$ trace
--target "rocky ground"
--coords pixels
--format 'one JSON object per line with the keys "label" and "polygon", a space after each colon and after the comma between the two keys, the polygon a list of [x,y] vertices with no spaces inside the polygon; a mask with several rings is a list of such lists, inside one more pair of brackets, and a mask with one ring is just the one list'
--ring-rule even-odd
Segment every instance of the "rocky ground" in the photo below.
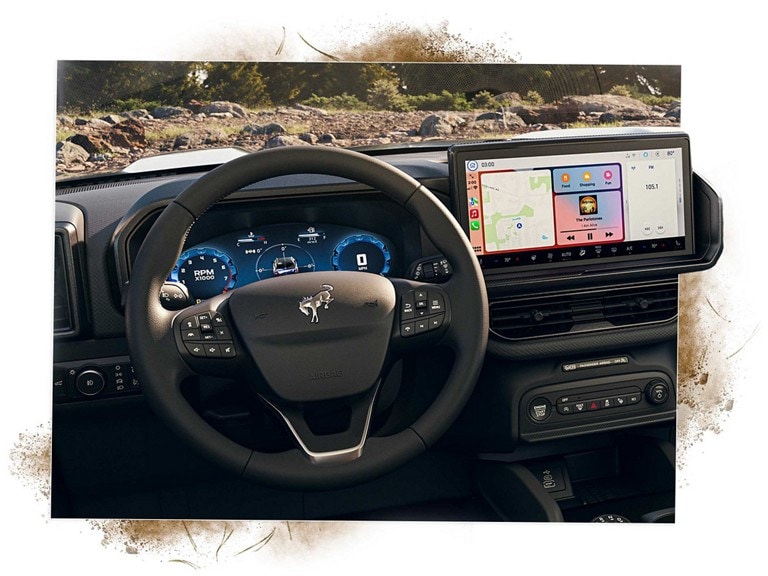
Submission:
{"label": "rocky ground", "polygon": [[143,157],[180,150],[236,146],[251,150],[290,145],[368,146],[447,139],[483,139],[503,137],[533,131],[560,129],[573,126],[630,125],[676,127],[680,121],[680,103],[676,102],[665,108],[652,107],[630,97],[611,95],[566,97],[559,103],[534,106],[508,99],[496,110],[461,112],[404,112],[370,111],[362,112],[328,111],[301,105],[271,110],[252,111],[230,102],[191,103],[186,107],[163,107],[152,110],[134,110],[124,114],[107,114],[95,119],[60,115],[57,119],[56,174],[61,178],[118,170]]}

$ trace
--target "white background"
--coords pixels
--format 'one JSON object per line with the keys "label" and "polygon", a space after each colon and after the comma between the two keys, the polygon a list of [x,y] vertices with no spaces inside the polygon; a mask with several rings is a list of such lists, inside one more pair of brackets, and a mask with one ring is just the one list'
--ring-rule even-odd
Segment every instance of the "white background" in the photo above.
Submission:
{"label": "white background", "polygon": [[[756,332],[731,364],[733,410],[723,419],[720,433],[708,433],[688,451],[678,478],[677,523],[673,526],[595,527],[591,526],[429,525],[397,524],[355,526],[344,535],[295,547],[264,548],[263,553],[209,566],[205,572],[255,573],[270,566],[278,573],[346,573],[425,569],[453,571],[487,569],[551,574],[562,569],[587,573],[708,568],[707,573],[731,572],[760,562],[765,504],[765,413],[768,386],[759,357],[766,348],[757,301],[764,275],[766,153],[758,134],[766,128],[763,85],[765,46],[763,20],[745,2],[733,1],[711,10],[699,4],[592,2],[484,2],[460,8],[389,0],[379,9],[348,2],[283,2],[268,8],[264,2],[194,3],[165,4],[137,0],[128,4],[59,3],[49,7],[25,5],[3,17],[2,118],[2,190],[11,200],[3,212],[2,243],[5,253],[1,284],[5,324],[2,333],[2,407],[0,457],[7,458],[20,435],[46,431],[50,418],[50,356],[41,358],[40,351],[50,347],[50,261],[53,188],[56,59],[153,59],[270,57],[263,39],[280,39],[282,25],[288,30],[288,53],[304,58],[295,31],[311,39],[352,36],[355,30],[397,21],[427,25],[446,20],[451,30],[479,43],[489,40],[518,54],[522,63],[681,64],[683,72],[683,128],[691,134],[694,168],[710,181],[725,202],[726,252],[716,269],[706,275],[707,284],[732,329],[721,335],[723,350],[734,352]],[[11,463],[4,466],[2,492],[4,517],[3,564],[33,569],[122,573],[138,569],[190,571],[188,565],[168,564],[151,554],[129,555],[100,545],[101,534],[82,521],[49,521],[45,501],[12,471]]]}

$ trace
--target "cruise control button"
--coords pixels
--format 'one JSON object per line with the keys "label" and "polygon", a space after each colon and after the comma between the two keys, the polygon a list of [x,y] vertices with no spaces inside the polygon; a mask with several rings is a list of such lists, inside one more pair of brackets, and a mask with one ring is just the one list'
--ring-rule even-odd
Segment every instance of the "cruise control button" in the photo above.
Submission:
{"label": "cruise control button", "polygon": [[212,320],[212,314],[209,312],[205,313],[197,314],[197,318],[200,323],[210,323]]}
{"label": "cruise control button", "polygon": [[200,331],[197,329],[183,329],[182,332],[182,340],[193,341],[200,340]]}

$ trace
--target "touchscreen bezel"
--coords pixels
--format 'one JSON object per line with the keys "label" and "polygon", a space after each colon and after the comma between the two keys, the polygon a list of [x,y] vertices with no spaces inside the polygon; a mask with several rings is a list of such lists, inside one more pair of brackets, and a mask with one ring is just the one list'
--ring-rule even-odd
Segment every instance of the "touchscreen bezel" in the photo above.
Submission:
{"label": "touchscreen bezel", "polygon": [[[554,136],[550,139],[534,138],[522,138],[489,143],[460,144],[451,147],[448,152],[453,212],[466,234],[470,237],[466,163],[470,160],[475,161],[538,157],[575,155],[575,165],[585,162],[584,154],[608,152],[634,153],[657,149],[682,149],[683,217],[684,231],[682,248],[637,253],[612,255],[607,251],[597,254],[591,249],[584,258],[575,254],[573,258],[563,261],[547,260],[549,250],[559,250],[559,247],[527,250],[512,250],[489,255],[479,255],[478,259],[484,274],[533,273],[555,269],[565,271],[576,269],[580,272],[603,271],[651,265],[658,262],[684,261],[695,254],[693,191],[689,136],[682,132],[659,134],[606,135],[594,136],[560,137]],[[605,244],[621,246],[632,242],[624,241]],[[527,261],[534,254],[538,257],[533,261]]]}

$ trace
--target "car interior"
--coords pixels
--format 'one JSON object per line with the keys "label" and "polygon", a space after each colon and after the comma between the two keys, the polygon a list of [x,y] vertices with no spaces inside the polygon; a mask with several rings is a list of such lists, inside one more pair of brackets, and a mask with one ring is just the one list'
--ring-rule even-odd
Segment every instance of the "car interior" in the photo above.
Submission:
{"label": "car interior", "polygon": [[678,276],[713,267],[722,253],[722,201],[693,164],[690,137],[679,129],[593,128],[544,131],[503,139],[468,142],[437,140],[415,145],[354,150],[319,144],[247,152],[234,149],[225,163],[202,153],[182,166],[141,168],[141,160],[123,171],[56,182],[51,515],[55,518],[235,519],[510,522],[675,522]]}

